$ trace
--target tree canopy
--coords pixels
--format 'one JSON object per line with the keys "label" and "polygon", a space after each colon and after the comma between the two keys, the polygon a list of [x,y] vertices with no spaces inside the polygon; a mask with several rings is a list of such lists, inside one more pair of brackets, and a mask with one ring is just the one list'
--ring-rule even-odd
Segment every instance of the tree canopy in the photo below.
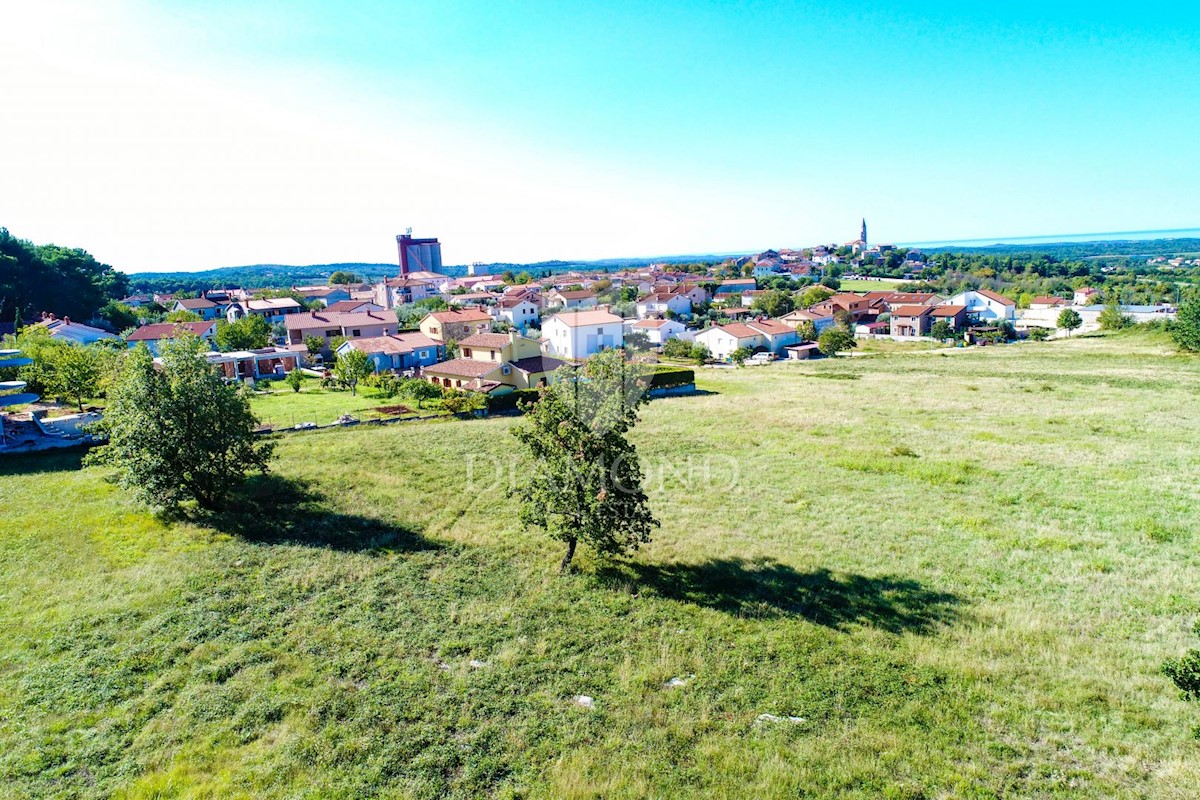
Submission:
{"label": "tree canopy", "polygon": [[645,400],[646,382],[620,350],[610,350],[592,357],[580,368],[562,367],[513,433],[533,457],[526,481],[512,491],[521,501],[520,518],[523,523],[543,529],[553,538],[567,543],[559,571],[567,571],[581,540],[602,554],[620,554],[649,541],[651,530],[659,525],[649,509],[639,457],[626,435],[638,420],[638,409]]}
{"label": "tree canopy", "polygon": [[80,321],[91,320],[108,301],[126,296],[129,284],[127,276],[100,262],[84,250],[50,244],[40,245],[12,236],[7,228],[0,228],[0,321],[11,321],[18,316],[25,320],[36,320],[44,310]]}
{"label": "tree canopy", "polygon": [[101,428],[109,437],[108,444],[90,454],[89,461],[114,467],[117,482],[148,504],[175,511],[184,501],[194,501],[206,511],[221,508],[232,488],[242,481],[249,470],[266,470],[274,447],[255,436],[256,419],[241,388],[227,384],[205,358],[206,345],[198,337],[183,335],[162,345],[161,369],[157,368],[150,352],[143,343],[130,353],[110,395]]}

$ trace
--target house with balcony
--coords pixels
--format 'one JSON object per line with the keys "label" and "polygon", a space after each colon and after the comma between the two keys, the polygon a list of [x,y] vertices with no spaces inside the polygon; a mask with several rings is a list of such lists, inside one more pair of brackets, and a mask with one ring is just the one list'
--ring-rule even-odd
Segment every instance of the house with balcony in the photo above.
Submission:
{"label": "house with balcony", "polygon": [[1010,321],[1015,320],[1016,302],[991,290],[983,289],[964,291],[946,300],[946,305],[961,305],[966,307],[969,316],[983,322]]}

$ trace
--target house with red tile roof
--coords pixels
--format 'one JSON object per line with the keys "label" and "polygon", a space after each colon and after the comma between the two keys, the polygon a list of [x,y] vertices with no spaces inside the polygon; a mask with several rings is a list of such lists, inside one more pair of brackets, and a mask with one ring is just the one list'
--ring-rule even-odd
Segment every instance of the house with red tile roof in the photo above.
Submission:
{"label": "house with red tile roof", "polygon": [[901,305],[893,308],[891,312],[890,325],[890,332],[893,337],[918,337],[927,335],[931,326],[934,307],[921,305]]}
{"label": "house with red tile roof", "polygon": [[353,349],[367,354],[372,363],[375,372],[402,372],[419,370],[435,364],[445,357],[445,346],[421,333],[411,331],[407,332],[349,340],[340,345],[335,353],[340,354]]}
{"label": "house with red tile roof", "polygon": [[458,388],[495,394],[500,394],[519,389],[530,389],[550,382],[554,371],[568,362],[543,354],[538,341],[521,336],[514,331],[505,334],[491,333],[475,334],[459,342],[461,357],[426,367],[422,373],[423,377],[436,385],[446,388]]}
{"label": "house with red tile roof", "polygon": [[175,339],[182,334],[189,334],[206,340],[210,346],[215,346],[216,320],[207,321],[175,323],[155,323],[142,326],[133,331],[126,337],[127,345],[131,349],[144,342],[153,355],[158,355],[163,342]]}
{"label": "house with red tile roof", "polygon": [[478,309],[464,309],[434,312],[426,315],[419,323],[420,331],[430,338],[444,343],[459,341],[477,333],[487,333],[491,331],[493,319],[488,313]]}
{"label": "house with red tile roof", "polygon": [[800,340],[795,327],[781,321],[764,319],[740,323],[712,326],[695,335],[695,341],[707,347],[712,357],[718,360],[727,361],[732,353],[739,348],[744,347],[754,352],[771,352],[778,356],[782,353],[785,347],[798,344]]}
{"label": "house with red tile roof", "polygon": [[398,323],[396,313],[391,309],[377,310],[368,309],[359,311],[335,312],[325,310],[288,315],[285,320],[289,345],[303,346],[308,338],[315,337],[324,338],[327,351],[331,339],[342,337],[349,339],[377,337],[397,333]]}

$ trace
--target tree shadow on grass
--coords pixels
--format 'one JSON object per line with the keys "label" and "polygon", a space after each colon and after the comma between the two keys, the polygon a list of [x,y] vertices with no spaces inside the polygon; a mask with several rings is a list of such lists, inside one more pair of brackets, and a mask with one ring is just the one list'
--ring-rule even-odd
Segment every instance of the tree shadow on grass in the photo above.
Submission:
{"label": "tree shadow on grass", "polygon": [[913,580],[888,576],[838,575],[824,569],[803,573],[771,560],[749,562],[736,558],[710,560],[697,564],[646,564],[634,562],[613,563],[598,570],[597,579],[611,585],[634,585],[663,597],[749,618],[801,617],[819,625],[841,630],[852,625],[868,626],[896,633],[907,631],[924,634],[957,619],[960,600],[956,595],[932,590]]}
{"label": "tree shadow on grass", "polygon": [[217,512],[193,512],[189,520],[258,544],[299,544],[345,551],[418,551],[439,549],[440,545],[423,537],[417,530],[381,519],[332,510],[324,496],[308,481],[269,473],[252,475],[230,496],[225,509]]}
{"label": "tree shadow on grass", "polygon": [[82,468],[82,462],[87,450],[81,446],[77,448],[49,450],[37,452],[7,452],[0,455],[0,477],[30,474],[76,471]]}

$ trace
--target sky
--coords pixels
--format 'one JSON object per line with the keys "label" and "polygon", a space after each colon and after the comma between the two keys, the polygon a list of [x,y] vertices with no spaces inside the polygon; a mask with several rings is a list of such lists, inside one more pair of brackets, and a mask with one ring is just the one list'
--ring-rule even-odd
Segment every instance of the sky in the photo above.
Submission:
{"label": "sky", "polygon": [[851,240],[865,216],[873,242],[900,242],[1200,227],[1200,4],[1144,2],[687,2],[438,0],[431,2],[44,0],[0,0],[0,225],[22,238],[83,248],[125,271],[198,269],[256,263],[391,262],[398,232],[440,237],[446,264],[743,252]]}

